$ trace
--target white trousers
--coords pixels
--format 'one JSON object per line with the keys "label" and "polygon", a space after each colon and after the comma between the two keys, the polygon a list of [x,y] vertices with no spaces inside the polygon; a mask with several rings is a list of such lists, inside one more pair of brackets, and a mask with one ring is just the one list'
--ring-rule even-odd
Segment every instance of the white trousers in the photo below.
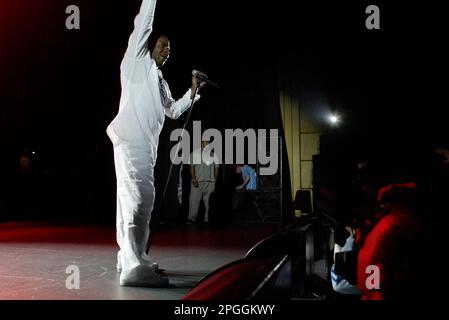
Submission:
{"label": "white trousers", "polygon": [[154,204],[155,197],[154,176],[154,166],[156,158],[156,148],[137,148],[125,142],[115,141],[114,146],[114,157],[117,182],[117,205],[116,230],[117,242],[120,248],[118,258],[122,269],[121,278],[125,278],[135,268],[142,265],[148,265],[149,259],[146,253],[146,248],[150,230],[149,225]]}
{"label": "white trousers", "polygon": [[215,190],[215,182],[199,182],[199,187],[194,187],[192,183],[189,201],[189,215],[188,219],[192,221],[196,220],[198,215],[201,202],[201,199],[203,199],[205,207],[205,213],[204,218],[206,223],[209,219],[209,203],[210,197]]}

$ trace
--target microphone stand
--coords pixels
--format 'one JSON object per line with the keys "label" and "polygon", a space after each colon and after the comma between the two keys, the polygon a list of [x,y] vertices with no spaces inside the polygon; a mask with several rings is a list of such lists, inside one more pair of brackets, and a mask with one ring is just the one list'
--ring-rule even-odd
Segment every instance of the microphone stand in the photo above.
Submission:
{"label": "microphone stand", "polygon": [[[146,252],[148,254],[150,248],[152,243],[153,236],[159,222],[160,217],[160,213],[165,197],[171,177],[174,164],[172,160],[171,163],[167,178],[162,195],[159,206],[156,212],[150,221],[149,229],[150,229]],[[191,100],[191,101],[187,118],[184,124],[182,132],[184,133],[187,125],[190,120],[193,109],[194,102],[197,95],[199,89],[199,85],[198,85]],[[178,155],[180,146],[180,139],[177,144],[176,155]]]}

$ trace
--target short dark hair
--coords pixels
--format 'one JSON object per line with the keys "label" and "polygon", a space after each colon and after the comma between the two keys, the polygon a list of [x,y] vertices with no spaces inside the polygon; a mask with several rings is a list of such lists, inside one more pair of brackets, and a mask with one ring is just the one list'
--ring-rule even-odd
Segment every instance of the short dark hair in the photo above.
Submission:
{"label": "short dark hair", "polygon": [[147,44],[149,52],[152,53],[156,45],[159,38],[163,36],[168,38],[169,37],[165,34],[157,31],[152,31],[152,32],[148,40]]}

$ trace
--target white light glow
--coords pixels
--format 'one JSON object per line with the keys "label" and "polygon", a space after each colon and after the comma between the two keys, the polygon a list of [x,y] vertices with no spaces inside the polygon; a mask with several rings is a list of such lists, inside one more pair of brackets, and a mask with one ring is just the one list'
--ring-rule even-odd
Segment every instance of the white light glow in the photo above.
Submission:
{"label": "white light glow", "polygon": [[340,121],[340,119],[338,115],[334,114],[333,114],[329,116],[329,121],[331,125],[337,125]]}

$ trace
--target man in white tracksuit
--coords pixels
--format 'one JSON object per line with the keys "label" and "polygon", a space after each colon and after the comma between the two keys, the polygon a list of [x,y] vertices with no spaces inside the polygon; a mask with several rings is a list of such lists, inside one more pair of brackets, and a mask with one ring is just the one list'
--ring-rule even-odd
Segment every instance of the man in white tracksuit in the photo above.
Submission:
{"label": "man in white tracksuit", "polygon": [[216,181],[218,176],[219,168],[219,160],[217,155],[210,155],[209,141],[202,141],[201,148],[191,153],[190,170],[192,182],[191,185],[191,189],[189,201],[189,214],[187,222],[189,224],[194,224],[198,216],[201,200],[202,198],[205,206],[204,222],[208,224],[209,218],[209,201],[211,196],[215,190]]}
{"label": "man in white tracksuit", "polygon": [[117,240],[119,247],[117,268],[120,273],[120,286],[140,286],[159,287],[168,285],[168,278],[160,274],[156,264],[149,259],[146,253],[146,247],[149,235],[149,225],[155,197],[154,178],[154,168],[156,160],[159,135],[162,129],[165,116],[175,119],[188,109],[193,99],[198,100],[199,96],[195,94],[201,85],[196,76],[192,76],[192,85],[182,98],[176,101],[172,98],[167,82],[165,81],[159,68],[164,65],[170,54],[170,44],[167,36],[160,36],[151,53],[148,44],[152,29],[156,0],[143,0],[140,11],[135,20],[135,27],[130,37],[127,50],[121,65],[121,78],[122,94],[118,113],[107,129],[107,133],[113,144],[117,186]]}

